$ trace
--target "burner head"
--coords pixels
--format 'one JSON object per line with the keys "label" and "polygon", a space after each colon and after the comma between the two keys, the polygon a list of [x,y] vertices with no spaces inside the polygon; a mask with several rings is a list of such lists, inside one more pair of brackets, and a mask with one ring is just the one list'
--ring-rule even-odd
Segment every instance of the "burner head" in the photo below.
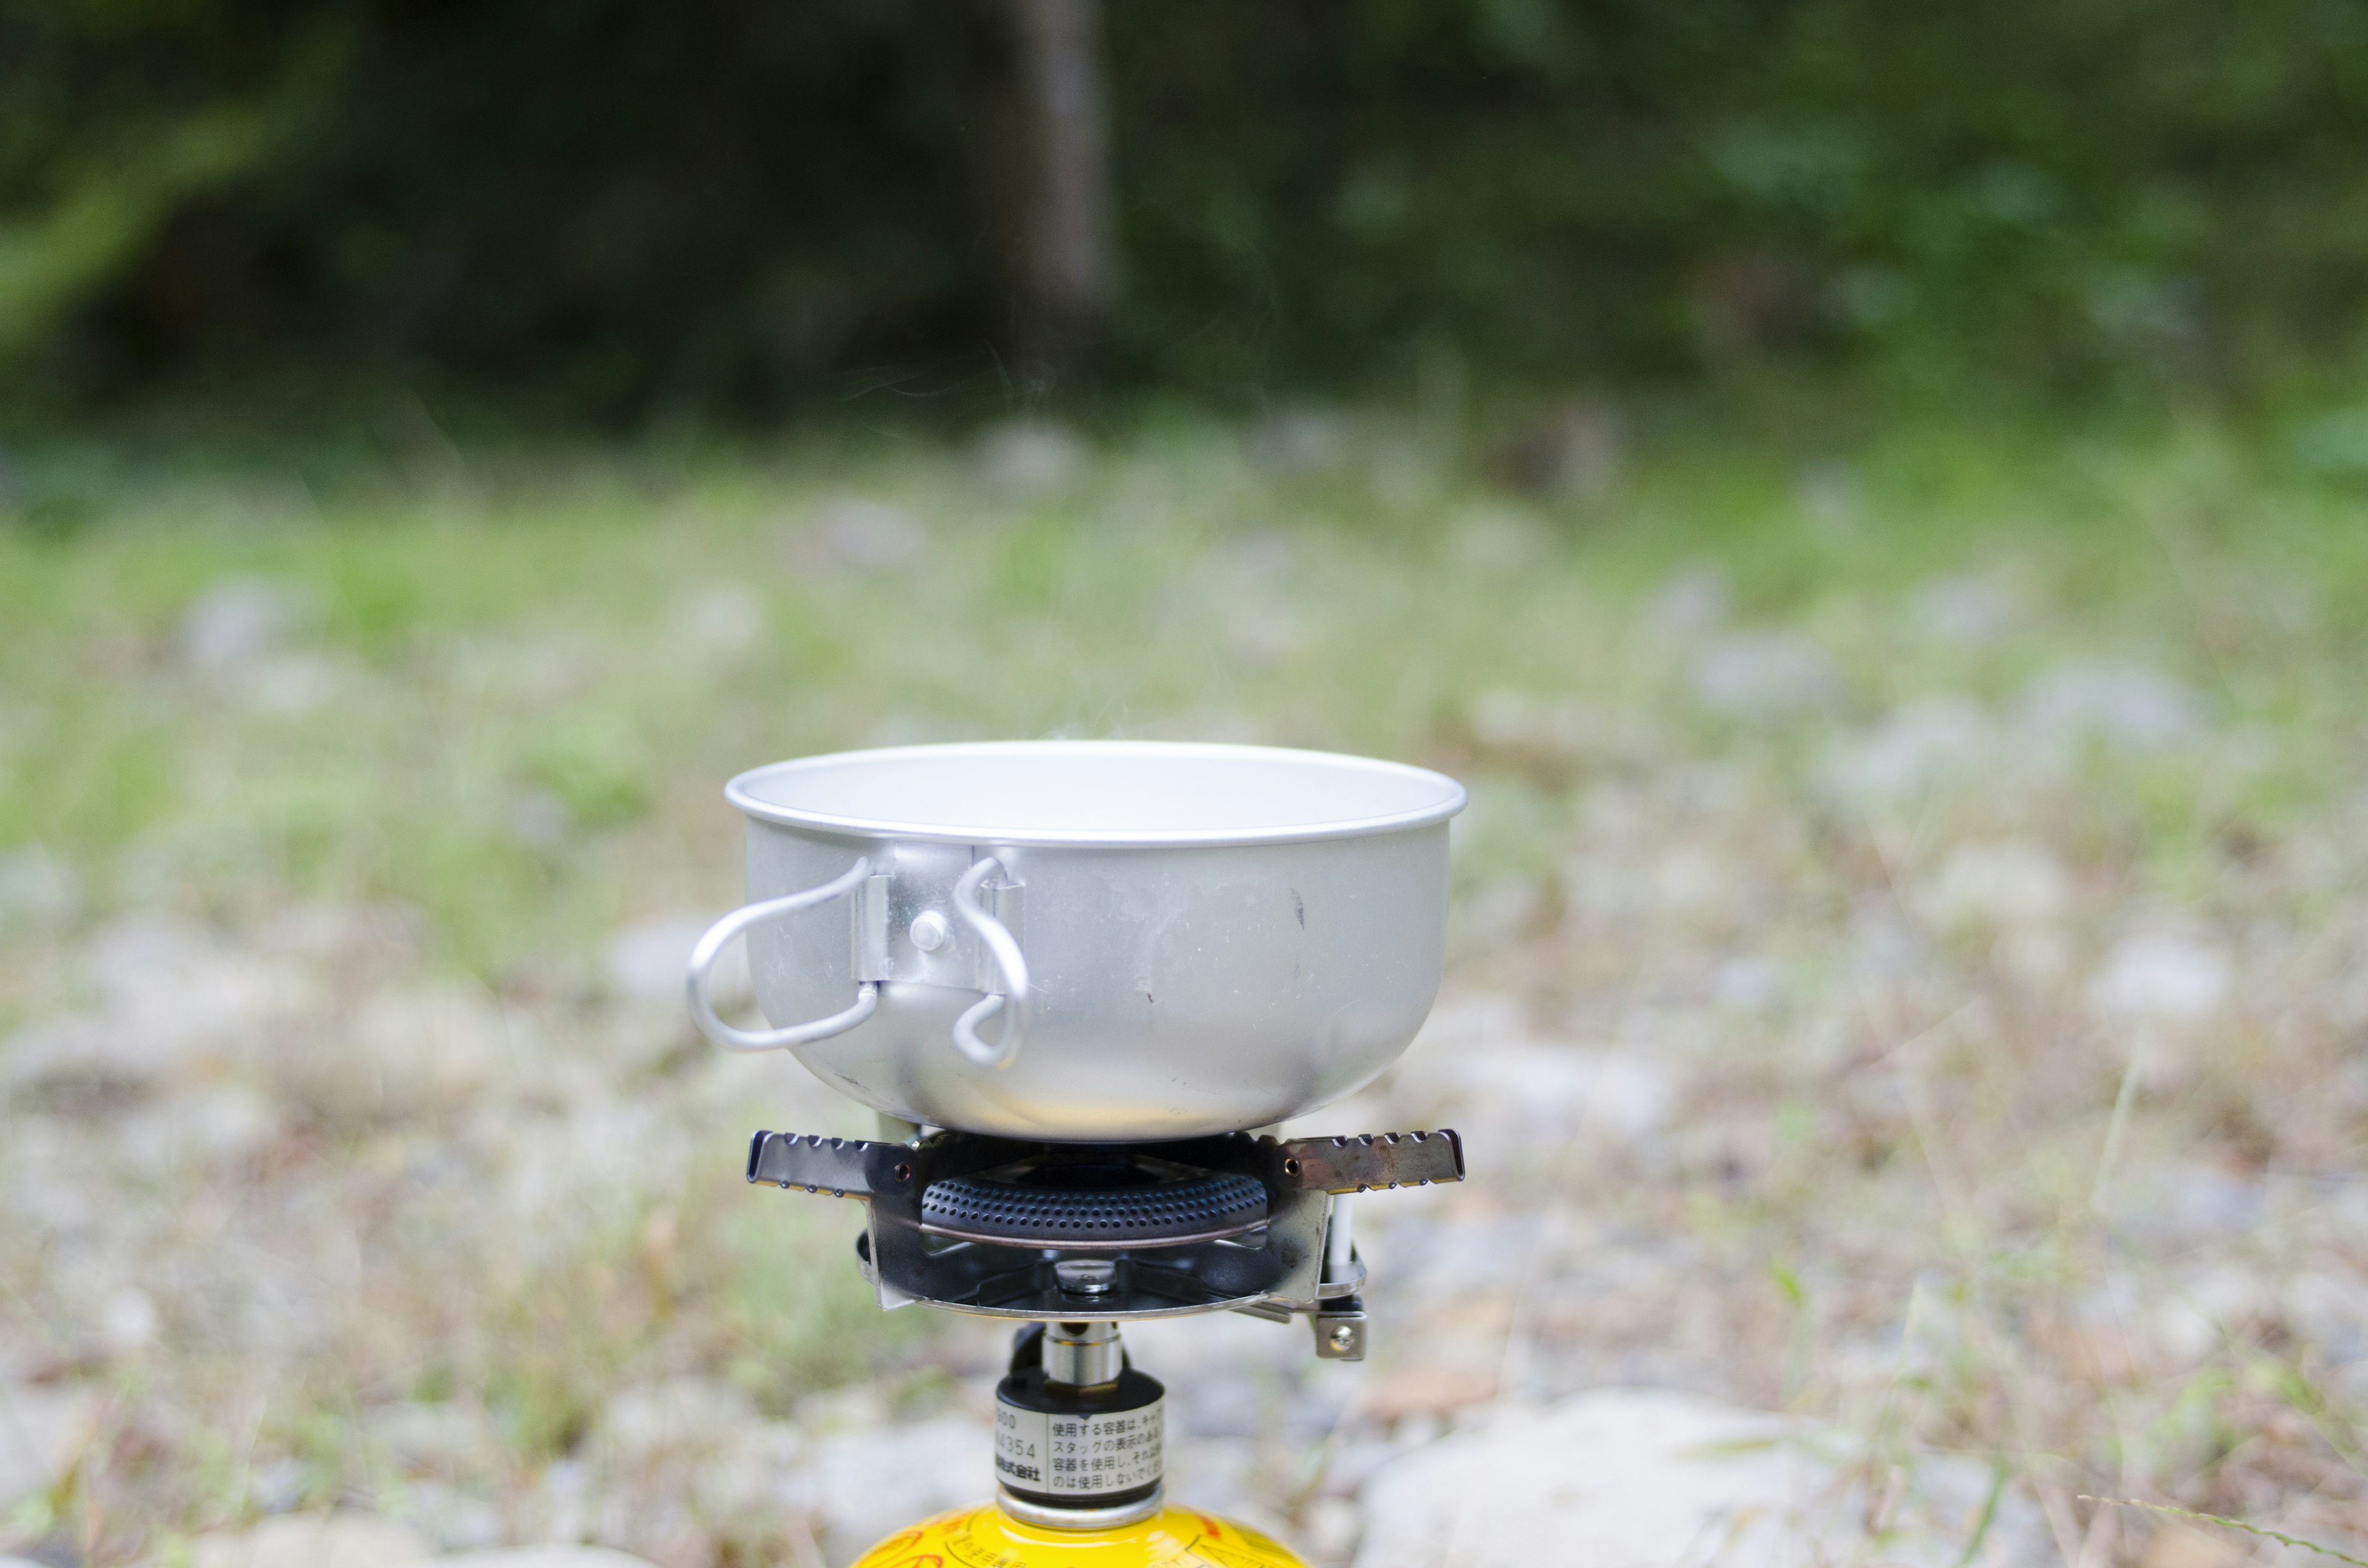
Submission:
{"label": "burner head", "polygon": [[1311,1316],[1321,1356],[1354,1360],[1362,1355],[1362,1309],[1356,1293],[1366,1274],[1349,1240],[1348,1199],[1358,1193],[1463,1179],[1461,1139],[1445,1131],[1283,1141],[1245,1133],[1144,1144],[1047,1144],[939,1131],[899,1142],[759,1132],[750,1141],[748,1180],[864,1201],[871,1217],[855,1247],[884,1308],[919,1301],[985,1314],[1065,1323],[1234,1309],[1266,1317]]}
{"label": "burner head", "polygon": [[1198,1170],[1113,1151],[1095,1156],[1034,1159],[981,1174],[939,1179],[927,1187],[920,1199],[920,1229],[931,1234],[969,1241],[1088,1250],[1206,1241],[1241,1234],[1266,1223],[1269,1216],[1265,1184],[1245,1174]]}

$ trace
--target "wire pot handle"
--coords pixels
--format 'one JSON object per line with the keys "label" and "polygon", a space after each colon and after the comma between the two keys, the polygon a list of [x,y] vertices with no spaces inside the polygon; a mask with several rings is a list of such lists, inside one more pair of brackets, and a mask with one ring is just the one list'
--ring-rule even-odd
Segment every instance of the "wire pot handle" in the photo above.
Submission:
{"label": "wire pot handle", "polygon": [[838,1013],[801,1025],[757,1031],[740,1029],[723,1021],[715,1012],[710,994],[712,969],[729,942],[753,927],[848,896],[862,885],[870,870],[869,857],[861,857],[844,875],[816,887],[745,906],[727,915],[708,929],[692,951],[686,980],[686,992],[692,1018],[703,1035],[723,1049],[738,1051],[758,1051],[786,1048],[826,1039],[855,1028],[871,1017],[878,1006],[879,987],[877,981],[861,982],[854,1005]]}
{"label": "wire pot handle", "polygon": [[[1030,1016],[1030,978],[1026,960],[1013,933],[980,903],[980,895],[989,873],[1008,870],[997,858],[990,854],[976,860],[954,886],[953,911],[987,950],[995,972],[982,999],[962,1013],[952,1026],[952,1042],[971,1061],[988,1069],[1006,1069],[1017,1057],[1025,1040]],[[989,1043],[977,1033],[978,1026],[1001,1013],[1004,1024],[996,1040]]]}

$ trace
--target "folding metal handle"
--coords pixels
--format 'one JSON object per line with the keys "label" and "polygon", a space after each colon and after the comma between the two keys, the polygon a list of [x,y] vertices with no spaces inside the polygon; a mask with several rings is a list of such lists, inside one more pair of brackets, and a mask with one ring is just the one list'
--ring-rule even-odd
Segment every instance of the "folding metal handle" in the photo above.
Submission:
{"label": "folding metal handle", "polygon": [[[1023,1045],[1030,1013],[1029,971],[1019,945],[1009,929],[980,904],[979,895],[990,872],[1007,869],[995,856],[986,856],[974,862],[954,886],[953,912],[985,948],[993,962],[1000,994],[992,990],[960,1016],[952,1028],[953,1043],[973,1062],[994,1070],[1009,1066]],[[1000,1012],[1004,1020],[999,1039],[991,1044],[977,1034],[978,1026]]]}
{"label": "folding metal handle", "polygon": [[828,883],[740,908],[719,920],[702,937],[692,952],[685,983],[689,1008],[697,1028],[713,1042],[727,1050],[748,1051],[780,1049],[826,1039],[852,1028],[870,1017],[878,1006],[879,987],[876,981],[863,981],[859,986],[856,1003],[842,1012],[805,1024],[760,1031],[742,1030],[721,1020],[709,996],[712,968],[729,942],[754,926],[782,918],[850,894],[862,885],[870,870],[869,858],[859,858],[849,870]]}

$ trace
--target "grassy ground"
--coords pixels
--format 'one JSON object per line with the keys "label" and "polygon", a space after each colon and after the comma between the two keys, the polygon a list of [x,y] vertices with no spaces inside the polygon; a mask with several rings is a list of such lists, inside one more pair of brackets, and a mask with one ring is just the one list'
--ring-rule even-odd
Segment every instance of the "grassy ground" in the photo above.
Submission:
{"label": "grassy ground", "polygon": [[[737,834],[718,786],[757,761],[864,744],[1018,734],[1197,736],[1366,751],[1444,767],[1468,781],[1450,997],[1386,1104],[1493,1126],[1467,1217],[1524,1219],[1520,1266],[1446,1306],[1408,1294],[1381,1410],[1420,1415],[1423,1358],[1483,1365],[1499,1396],[1642,1375],[1844,1421],[1890,1452],[1931,1446],[1981,1456],[2083,1564],[2205,1547],[2080,1494],[2168,1498],[2330,1540],[2368,1537],[2366,1066],[2368,499],[2299,478],[2207,425],[2094,438],[1942,426],[1896,430],[1847,453],[1702,432],[1645,440],[1597,492],[1540,500],[1491,488],[1413,430],[1372,419],[1289,440],[1182,424],[1087,453],[1019,434],[984,453],[877,439],[779,451],[464,452],[430,444],[409,465],[142,463],[102,449],[28,452],[25,515],[0,531],[0,1000],[10,1224],[0,1228],[0,1376],[84,1422],[80,1468],[0,1519],[0,1540],[70,1540],[97,1562],[135,1561],[260,1511],[359,1501],[457,1541],[573,1529],[684,1563],[804,1560],[776,1498],[709,1495],[710,1471],[619,1437],[618,1390],[692,1381],[759,1415],[827,1423],[848,1384],[924,1415],[973,1367],[939,1327],[871,1314],[830,1221],[745,1202],[729,1179],[749,1099],[846,1119],[791,1082],[712,1062],[616,936],[737,898]],[[1632,1072],[1643,1108],[1613,1127],[1524,1119],[1459,1063],[1520,1070],[1538,1051]],[[587,1464],[626,1513],[574,1506]],[[1292,1483],[1267,1500],[1290,1523],[1322,1488]],[[1428,1220],[1395,1237],[1410,1278]]]}

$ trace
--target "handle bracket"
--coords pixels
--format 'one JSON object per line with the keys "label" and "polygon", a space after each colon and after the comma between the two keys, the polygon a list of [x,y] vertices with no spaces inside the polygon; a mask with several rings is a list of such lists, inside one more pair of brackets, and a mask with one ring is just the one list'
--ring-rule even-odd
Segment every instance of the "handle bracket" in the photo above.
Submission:
{"label": "handle bracket", "polygon": [[889,938],[891,913],[891,876],[873,873],[864,878],[853,893],[850,926],[852,975],[860,982],[883,982],[894,978]]}
{"label": "handle bracket", "polygon": [[[978,858],[955,884],[953,912],[978,940],[982,952],[978,988],[986,994],[959,1017],[952,1028],[953,1043],[970,1060],[991,1070],[1006,1068],[1015,1060],[1024,1041],[1031,1010],[1029,995],[1030,979],[1026,960],[1014,932],[999,917],[1008,908],[1016,919],[1021,911],[1022,885],[1008,881],[988,891],[995,901],[995,914],[982,906],[979,896],[990,873],[1007,870],[998,858],[988,854]],[[1004,1017],[998,1040],[990,1043],[979,1035],[978,1026],[999,1014]]]}
{"label": "handle bracket", "polygon": [[[882,983],[953,986],[985,994],[960,1015],[952,1028],[952,1043],[972,1062],[992,1070],[1009,1066],[1024,1042],[1030,1017],[1029,969],[1019,938],[1024,926],[1025,890],[997,856],[986,854],[976,858],[953,884],[949,908],[965,939],[939,948],[942,935],[925,952],[891,934],[912,906],[899,904],[893,874],[872,872],[871,857],[860,858],[845,873],[825,884],[743,907],[716,921],[694,949],[686,983],[690,1012],[701,1032],[724,1049],[746,1051],[782,1049],[826,1039],[859,1026],[877,1010]],[[859,985],[854,1004],[840,1012],[803,1024],[766,1030],[741,1030],[717,1017],[711,997],[712,968],[730,941],[757,926],[789,916],[841,898],[849,900],[849,973]],[[978,1030],[1000,1014],[1002,1025],[991,1043]],[[930,915],[944,933],[943,915]]]}

